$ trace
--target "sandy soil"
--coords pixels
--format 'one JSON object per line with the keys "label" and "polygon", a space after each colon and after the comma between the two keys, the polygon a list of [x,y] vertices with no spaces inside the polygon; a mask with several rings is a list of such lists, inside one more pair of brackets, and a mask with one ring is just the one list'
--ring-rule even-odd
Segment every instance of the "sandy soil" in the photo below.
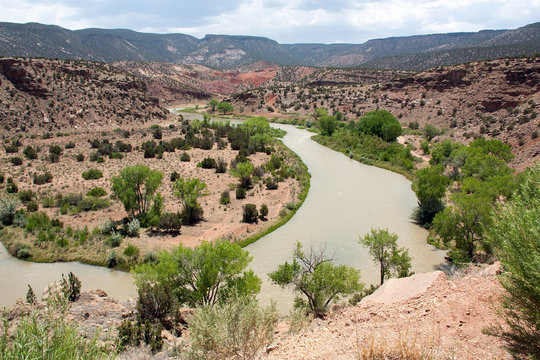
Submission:
{"label": "sandy soil", "polygon": [[[215,144],[212,150],[191,149],[187,151],[191,158],[191,162],[181,162],[180,157],[183,151],[178,149],[173,153],[163,153],[163,159],[144,159],[142,150],[135,150],[142,142],[153,139],[149,131],[150,123],[129,129],[132,133],[126,140],[110,129],[95,130],[90,126],[85,133],[81,131],[71,132],[70,136],[54,137],[48,139],[21,137],[23,145],[17,154],[6,154],[3,147],[0,151],[1,161],[1,171],[7,177],[12,177],[20,190],[32,190],[39,198],[48,195],[75,193],[84,193],[97,186],[103,187],[110,195],[111,177],[118,175],[124,167],[142,163],[154,170],[162,171],[164,175],[162,184],[158,190],[163,195],[166,211],[181,211],[180,201],[172,192],[171,172],[176,171],[183,177],[198,178],[207,184],[208,195],[198,199],[204,211],[204,221],[194,226],[183,226],[179,235],[154,234],[142,232],[140,237],[129,240],[143,250],[168,248],[181,243],[191,246],[198,245],[202,239],[210,241],[220,238],[244,238],[260,230],[274,221],[287,203],[296,201],[300,189],[297,181],[290,179],[280,183],[277,190],[269,190],[260,182],[248,191],[245,199],[239,201],[235,197],[235,187],[239,180],[228,173],[216,174],[214,169],[201,169],[195,165],[206,157],[222,158],[229,164],[239,152],[228,149],[218,150]],[[93,228],[100,225],[107,219],[120,220],[127,215],[121,203],[113,200],[110,208],[100,211],[61,215],[58,208],[42,209],[52,216],[58,217],[67,226]],[[118,139],[132,145],[134,150],[120,160],[106,158],[104,163],[89,162],[88,157],[96,149],[91,149],[88,139],[107,139],[114,144]],[[264,202],[269,208],[268,220],[252,224],[242,223],[242,206],[247,203],[256,204],[258,209]],[[58,163],[51,163],[44,159],[48,154],[48,147],[53,144],[61,145],[63,153]],[[32,182],[34,173],[43,173],[50,170],[54,177],[51,184],[35,185]],[[95,180],[83,180],[81,174],[92,167],[103,171],[103,178]],[[160,124],[163,128],[163,141],[182,136],[177,126],[175,130],[166,129],[171,121]],[[41,149],[36,160],[29,161],[23,157],[22,150],[28,145]],[[249,157],[255,167],[262,165],[269,160],[270,156],[263,153],[257,153]],[[219,203],[220,194],[226,190],[230,190],[231,203],[225,207]],[[23,158],[23,166],[14,166],[7,160],[14,155]],[[85,158],[84,162],[78,162],[73,158],[80,153],[84,154]],[[64,145],[73,140],[75,147],[71,149],[64,149]]]}
{"label": "sandy soil", "polygon": [[475,275],[449,280],[441,273],[434,277],[427,276],[432,283],[428,288],[421,292],[422,284],[406,284],[398,289],[405,299],[400,301],[391,301],[386,297],[360,303],[356,306],[337,309],[327,320],[316,320],[306,332],[292,336],[280,334],[264,359],[361,359],[366,352],[386,349],[386,355],[399,347],[434,356],[426,358],[447,359],[506,359],[508,355],[499,339],[483,334],[482,330],[498,321],[494,308],[503,290],[496,276],[483,276]]}

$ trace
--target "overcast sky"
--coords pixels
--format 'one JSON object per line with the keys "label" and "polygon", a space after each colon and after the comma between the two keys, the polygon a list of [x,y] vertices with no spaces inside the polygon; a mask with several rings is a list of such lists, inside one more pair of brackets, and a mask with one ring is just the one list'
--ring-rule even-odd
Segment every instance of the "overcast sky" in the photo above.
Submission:
{"label": "overcast sky", "polygon": [[369,39],[420,34],[472,31],[487,29],[512,29],[540,20],[540,0],[313,0],[164,0],[160,1],[118,0],[0,0],[0,21],[25,23],[34,22],[58,25],[72,30],[92,27],[107,28],[125,28],[144,32],[167,33],[185,33],[201,38],[206,34],[252,35],[268,37],[282,43],[334,43],[338,42],[361,43]]}

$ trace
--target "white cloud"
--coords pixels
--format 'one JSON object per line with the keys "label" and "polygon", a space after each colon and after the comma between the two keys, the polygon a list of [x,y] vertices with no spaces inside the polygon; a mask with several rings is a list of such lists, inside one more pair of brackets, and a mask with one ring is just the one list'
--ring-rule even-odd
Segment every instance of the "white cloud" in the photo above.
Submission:
{"label": "white cloud", "polygon": [[207,34],[259,35],[268,37],[281,42],[363,42],[371,38],[443,32],[472,31],[487,29],[514,28],[540,20],[540,0],[337,0],[333,1],[319,0],[238,0],[227,2],[227,6],[215,0],[194,2],[165,0],[149,2],[138,0],[87,0],[83,2],[71,0],[0,0],[0,10],[2,21],[23,22],[31,21],[58,25],[72,29],[88,27],[116,28],[121,27],[141,31],[187,33],[200,38]]}

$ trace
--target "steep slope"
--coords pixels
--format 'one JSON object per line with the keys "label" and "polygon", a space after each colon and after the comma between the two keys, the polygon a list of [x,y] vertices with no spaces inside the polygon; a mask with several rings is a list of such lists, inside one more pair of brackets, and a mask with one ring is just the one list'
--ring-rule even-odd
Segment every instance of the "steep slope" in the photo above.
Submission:
{"label": "steep slope", "polygon": [[15,129],[40,133],[62,129],[67,125],[72,129],[88,127],[143,122],[154,118],[163,119],[169,114],[161,105],[167,97],[174,101],[209,96],[205,93],[170,81],[157,81],[127,73],[107,64],[85,61],[5,58],[0,60],[0,131],[9,132]]}
{"label": "steep slope", "polygon": [[289,116],[310,116],[316,107],[325,107],[331,111],[340,111],[349,119],[353,120],[372,110],[380,108],[391,111],[404,126],[414,122],[422,129],[427,123],[446,130],[444,134],[435,138],[436,142],[446,138],[466,143],[476,136],[485,136],[499,139],[510,144],[517,156],[511,165],[520,170],[540,159],[540,123],[538,117],[540,98],[540,58],[519,58],[476,62],[448,67],[439,67],[413,75],[397,77],[391,81],[383,76],[376,78],[377,72],[370,73],[375,77],[369,82],[339,85],[322,82],[303,83],[299,82],[295,86],[247,91],[230,97],[236,108],[253,109],[252,112],[265,113],[268,106]]}
{"label": "steep slope", "polygon": [[520,55],[530,55],[540,51],[540,22],[513,30],[492,30],[473,33],[458,33],[423,35],[370,40],[362,44],[280,44],[268,38],[252,36],[208,35],[200,40],[188,35],[178,34],[151,34],[122,29],[86,29],[73,31],[52,25],[4,23],[0,23],[0,56],[11,56],[83,59],[108,62],[129,60],[179,63],[184,64],[200,64],[211,67],[229,69],[262,61],[267,61],[282,65],[349,67],[359,66],[398,69],[424,69],[435,66],[456,64],[468,61]]}
{"label": "steep slope", "polygon": [[388,284],[384,290],[402,294],[401,299],[397,299],[379,296],[351,307],[339,308],[327,319],[315,321],[304,333],[291,336],[282,333],[262,359],[436,359],[500,359],[508,357],[502,343],[499,339],[483,334],[482,330],[495,323],[498,319],[494,308],[503,290],[494,274],[483,276],[478,274],[449,280],[442,272],[433,274],[418,274],[430,277],[430,281],[421,289],[415,292],[410,278],[398,279]]}

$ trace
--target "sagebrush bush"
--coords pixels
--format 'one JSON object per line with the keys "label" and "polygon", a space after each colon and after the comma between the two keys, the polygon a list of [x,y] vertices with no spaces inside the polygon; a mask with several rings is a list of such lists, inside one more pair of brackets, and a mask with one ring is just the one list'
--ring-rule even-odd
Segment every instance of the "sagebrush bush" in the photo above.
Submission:
{"label": "sagebrush bush", "polygon": [[187,359],[227,359],[231,358],[246,359],[254,359],[260,351],[273,340],[275,327],[279,318],[274,304],[261,309],[256,299],[252,297],[243,297],[241,298],[233,298],[224,304],[220,303],[213,306],[206,306],[200,309],[188,322],[190,331],[189,342],[190,347],[187,355]]}
{"label": "sagebrush bush", "polygon": [[136,218],[132,218],[127,225],[126,230],[126,235],[130,237],[135,237],[139,235],[140,227],[140,223],[138,219]]}
{"label": "sagebrush bush", "polygon": [[0,224],[7,226],[12,225],[14,220],[17,208],[21,205],[20,201],[18,199],[10,197],[6,197],[4,198],[0,198]]}
{"label": "sagebrush bush", "polygon": [[120,246],[121,243],[123,239],[121,234],[114,232],[110,234],[106,240],[107,245],[114,248]]}
{"label": "sagebrush bush", "polygon": [[107,219],[101,226],[100,229],[103,234],[110,234],[116,231],[116,225],[111,219]]}

